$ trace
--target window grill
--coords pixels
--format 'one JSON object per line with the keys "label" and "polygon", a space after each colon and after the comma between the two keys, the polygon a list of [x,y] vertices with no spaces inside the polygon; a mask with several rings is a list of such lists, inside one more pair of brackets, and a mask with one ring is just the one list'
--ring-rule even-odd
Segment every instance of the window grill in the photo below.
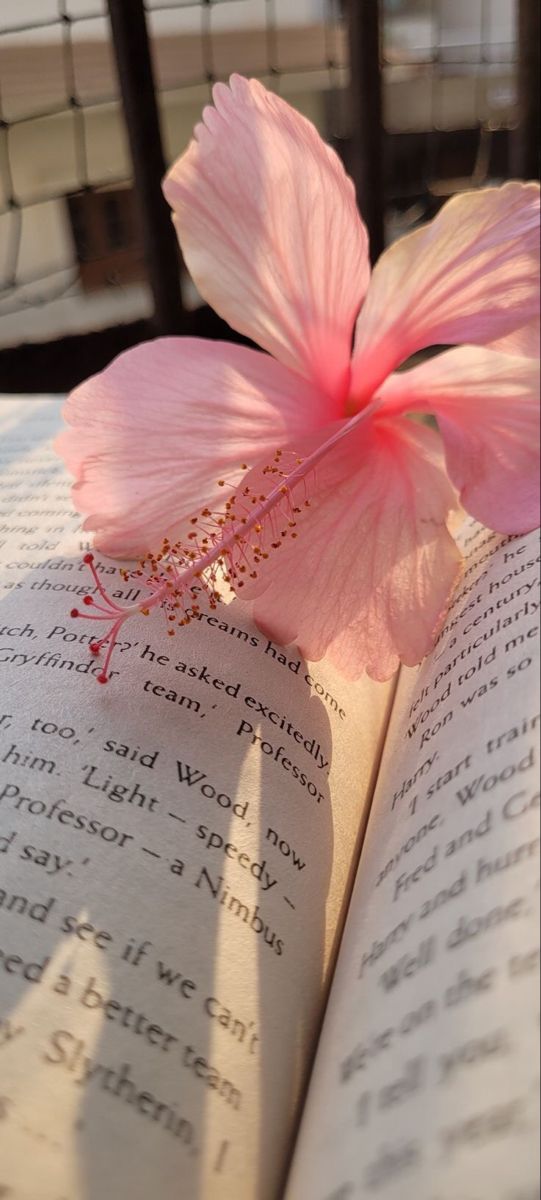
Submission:
{"label": "window grill", "polygon": [[341,154],[354,177],[375,250],[428,216],[455,190],[517,175],[537,174],[539,6],[536,0],[215,0],[213,0],[4,0],[0,17],[0,390],[63,389],[105,364],[119,349],[158,332],[184,332],[215,336],[234,335],[198,301],[182,269],[158,180],[165,164],[182,151],[213,82],[235,71],[257,76],[310,116]]}

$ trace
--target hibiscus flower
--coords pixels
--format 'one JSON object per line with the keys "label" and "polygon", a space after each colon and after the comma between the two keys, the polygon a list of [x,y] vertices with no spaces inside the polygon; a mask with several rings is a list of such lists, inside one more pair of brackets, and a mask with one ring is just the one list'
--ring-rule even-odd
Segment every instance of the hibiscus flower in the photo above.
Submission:
{"label": "hibiscus flower", "polygon": [[[501,533],[524,533],[539,524],[539,435],[537,410],[539,187],[515,182],[454,197],[429,223],[388,248],[371,274],[366,231],[356,207],[354,189],[339,159],[305,118],[260,84],[234,75],[228,85],[218,84],[189,147],[163,183],[187,266],[203,298],[238,331],[262,349],[189,338],[162,338],[128,351],[70,395],[64,411],[69,426],[56,445],[76,479],[72,496],[100,550],[125,558],[155,551],[145,565],[151,600],[125,610],[102,595],[97,617],[113,623],[102,643],[112,646],[119,627],[132,612],[164,605],[170,617],[194,599],[193,580],[210,574],[212,592],[219,557],[233,587],[251,606],[255,620],[275,642],[295,643],[310,661],[327,655],[347,677],[389,678],[399,663],[417,664],[435,641],[461,570],[461,556],[448,527],[458,499],[471,515]],[[400,370],[419,349],[451,347],[410,369]],[[439,432],[410,417],[428,411],[436,416]],[[222,487],[224,478],[237,488],[234,498]]]}

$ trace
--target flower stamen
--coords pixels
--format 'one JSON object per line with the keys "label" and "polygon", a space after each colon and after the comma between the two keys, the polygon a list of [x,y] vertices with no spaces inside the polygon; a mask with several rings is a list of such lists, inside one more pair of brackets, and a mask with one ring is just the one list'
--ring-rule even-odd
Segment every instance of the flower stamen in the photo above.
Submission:
{"label": "flower stamen", "polygon": [[[189,519],[190,530],[185,539],[172,543],[165,537],[158,552],[144,555],[133,572],[120,567],[121,577],[127,584],[133,579],[144,584],[147,594],[137,603],[123,607],[117,604],[102,586],[91,552],[83,560],[89,567],[103,604],[99,604],[91,597],[85,597],[84,603],[89,612],[71,611],[73,617],[87,616],[92,620],[113,622],[103,638],[90,644],[91,653],[97,656],[106,645],[108,650],[97,682],[107,683],[110,661],[120,630],[127,619],[136,615],[147,615],[156,608],[162,608],[166,619],[168,636],[173,636],[176,627],[187,627],[199,614],[198,595],[202,588],[206,592],[211,610],[221,601],[220,585],[224,582],[238,590],[245,586],[245,578],[258,579],[258,562],[268,560],[270,552],[278,550],[288,538],[297,539],[297,517],[311,505],[306,493],[307,478],[322,458],[363,421],[372,415],[379,402],[375,402],[344,424],[304,460],[290,450],[276,450],[273,462],[281,465],[263,467],[262,475],[279,476],[266,496],[245,483],[227,499],[222,510],[202,509],[200,514]],[[305,497],[299,504],[293,505],[292,494],[302,484]],[[233,486],[221,479],[218,486]]]}

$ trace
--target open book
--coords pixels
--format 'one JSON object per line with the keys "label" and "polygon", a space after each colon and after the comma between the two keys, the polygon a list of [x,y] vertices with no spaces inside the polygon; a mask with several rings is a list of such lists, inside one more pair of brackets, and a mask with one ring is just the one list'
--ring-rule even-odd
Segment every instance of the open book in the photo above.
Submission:
{"label": "open book", "polygon": [[[462,535],[467,569],[437,645],[427,661],[386,686],[366,680],[348,685],[324,662],[312,666],[252,628],[238,602],[218,606],[172,640],[159,619],[133,623],[117,650],[109,686],[96,685],[98,666],[87,651],[95,630],[68,614],[93,587],[81,555],[88,547],[71,507],[67,482],[49,444],[60,423],[58,400],[0,399],[0,1196],[10,1200],[221,1200],[534,1200],[538,1195],[536,1139],[537,897],[539,883],[536,791],[538,586],[536,537],[501,538],[468,522]],[[102,576],[120,602],[133,597],[109,560],[100,559]]]}

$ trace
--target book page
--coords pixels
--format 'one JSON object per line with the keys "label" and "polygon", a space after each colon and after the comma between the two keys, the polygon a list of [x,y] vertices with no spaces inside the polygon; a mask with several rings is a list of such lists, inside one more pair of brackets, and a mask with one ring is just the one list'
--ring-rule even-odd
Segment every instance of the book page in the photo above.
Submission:
{"label": "book page", "polygon": [[539,995],[538,677],[539,535],[506,539],[468,523],[463,536],[467,569],[435,651],[419,669],[402,673],[316,1061],[286,1199],[293,1200],[535,1200],[539,1195],[537,1136]]}
{"label": "book page", "polygon": [[[350,687],[322,664],[313,669],[292,650],[283,651],[250,625],[237,601],[211,612],[201,601],[201,618],[173,639],[159,618],[128,623],[114,658],[111,683],[101,688],[94,678],[101,668],[87,651],[97,626],[68,616],[95,588],[81,554],[89,548],[71,510],[67,480],[48,443],[60,423],[58,401],[0,400],[0,1193],[11,1200],[136,1200],[263,1200],[276,1196],[316,1033],[391,691],[373,683]],[[121,603],[136,598],[109,560],[97,558],[102,580]]]}

